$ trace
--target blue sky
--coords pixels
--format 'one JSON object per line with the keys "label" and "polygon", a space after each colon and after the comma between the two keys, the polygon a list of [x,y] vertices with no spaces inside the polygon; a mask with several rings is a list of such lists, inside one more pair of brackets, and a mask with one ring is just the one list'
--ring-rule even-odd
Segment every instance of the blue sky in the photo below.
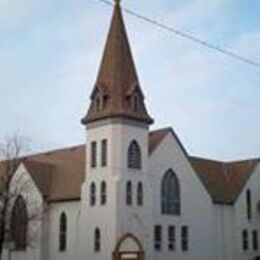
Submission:
{"label": "blue sky", "polygon": [[[84,114],[89,103],[89,95],[93,87],[101,57],[112,12],[111,7],[105,5],[96,0],[0,0],[0,101],[1,105],[0,116],[1,123],[0,138],[18,131],[30,138],[33,151],[39,151],[81,143],[85,141],[85,131],[79,120]],[[146,95],[146,102],[151,115],[156,119],[153,128],[172,126],[189,152],[196,155],[227,160],[252,157],[260,157],[260,122],[259,118],[260,102],[260,70],[209,50],[138,20],[126,14],[125,19],[138,73],[142,87]],[[139,1],[123,0],[122,4],[126,7],[209,41],[260,62],[260,0],[145,0]]]}

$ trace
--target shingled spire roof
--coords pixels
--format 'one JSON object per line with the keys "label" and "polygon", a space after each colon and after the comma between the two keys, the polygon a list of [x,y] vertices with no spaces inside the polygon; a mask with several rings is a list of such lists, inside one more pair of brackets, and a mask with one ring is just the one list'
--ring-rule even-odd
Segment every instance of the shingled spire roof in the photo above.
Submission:
{"label": "shingled spire roof", "polygon": [[102,119],[120,117],[136,120],[150,124],[153,122],[146,109],[144,102],[144,96],[140,87],[139,82],[134,63],[122,15],[119,1],[115,1],[114,11],[106,44],[96,83],[91,96],[91,103],[86,116],[82,119],[82,123],[85,124]]}

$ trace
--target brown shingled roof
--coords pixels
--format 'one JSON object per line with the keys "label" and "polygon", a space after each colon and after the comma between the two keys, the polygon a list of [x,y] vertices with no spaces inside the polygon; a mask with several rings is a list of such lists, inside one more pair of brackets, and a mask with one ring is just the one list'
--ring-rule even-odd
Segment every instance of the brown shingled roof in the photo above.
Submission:
{"label": "brown shingled roof", "polygon": [[[85,151],[85,145],[81,145],[75,147],[62,149],[30,156],[26,157],[23,161],[24,165],[30,173],[38,188],[46,199],[50,202],[73,200],[79,200],[80,198],[81,186],[84,180],[85,174],[85,162],[86,158]],[[163,138],[167,133],[167,129],[162,129],[150,133],[149,138],[150,152],[154,151]]]}
{"label": "brown shingled roof", "polygon": [[[85,162],[86,158],[85,151],[85,145],[81,145],[75,147],[62,149],[45,153],[29,156],[24,160],[24,164],[30,173],[37,186],[44,196],[49,202],[73,200],[80,200],[81,186],[85,177]],[[210,195],[214,203],[225,204],[233,204],[236,200],[251,174],[259,161],[258,159],[233,162],[223,162],[193,157],[187,157],[201,181]],[[171,128],[164,128],[149,133],[149,153],[151,154],[158,146],[167,134],[173,131]],[[0,162],[0,175],[2,171],[3,162]]]}
{"label": "brown shingled roof", "polygon": [[161,129],[153,131],[149,133],[149,154],[151,154],[157,147],[164,138],[171,130],[171,128],[164,128],[166,129]]}
{"label": "brown shingled roof", "polygon": [[[29,166],[28,169],[39,188],[47,198],[49,201],[53,201],[70,200],[80,199],[80,195],[81,185],[84,180],[85,174],[85,162],[86,158],[85,153],[85,145],[81,145],[75,147],[62,149],[46,153],[35,155],[28,157],[25,163],[25,167]],[[29,165],[34,165],[35,169],[34,169]]]}
{"label": "brown shingled roof", "polygon": [[[94,89],[91,96],[91,103],[86,116],[82,120],[83,124],[106,118],[124,117],[144,122],[150,124],[153,122],[146,109],[144,102],[144,97],[139,82],[132,55],[122,15],[120,6],[116,3],[113,15],[102,60]],[[138,95],[138,109],[134,109],[133,106],[132,94]],[[99,99],[99,103],[102,103],[102,109],[97,109],[97,94]]]}
{"label": "brown shingled roof", "polygon": [[209,194],[210,194],[212,199],[214,203],[225,204],[233,204],[236,200],[247,181],[251,175],[256,166],[259,161],[258,159],[247,160],[234,162],[224,162],[216,161],[194,157],[190,157],[190,161]]}
{"label": "brown shingled roof", "polygon": [[228,163],[226,163],[226,169],[228,173],[229,187],[231,195],[230,199],[233,203],[236,200],[243,188],[245,184],[251,175],[260,160],[258,159],[253,159],[249,160],[246,160]]}
{"label": "brown shingled roof", "polygon": [[[62,149],[45,153],[28,156],[21,159],[21,160],[31,175],[36,185],[44,197],[48,201],[55,201],[76,200],[80,199],[81,184],[83,183],[85,175],[85,164],[86,160],[85,151],[85,145],[81,145],[75,147]],[[0,162],[0,175],[5,173],[4,162]],[[4,183],[0,183],[0,190],[3,184]]]}

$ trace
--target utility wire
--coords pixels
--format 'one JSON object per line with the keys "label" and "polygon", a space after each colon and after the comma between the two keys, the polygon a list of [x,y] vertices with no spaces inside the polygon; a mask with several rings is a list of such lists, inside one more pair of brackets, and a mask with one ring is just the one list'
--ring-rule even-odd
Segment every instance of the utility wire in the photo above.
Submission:
{"label": "utility wire", "polygon": [[[153,25],[160,28],[168,31],[178,36],[189,40],[203,46],[218,52],[224,55],[228,56],[241,62],[243,62],[255,67],[260,68],[260,62],[252,60],[252,59],[242,56],[234,52],[220,47],[214,44],[208,42],[204,40],[198,38],[190,34],[174,28],[164,24],[160,22],[147,17],[143,15],[126,8],[122,7],[122,10],[127,13],[137,18]],[[97,0],[103,3],[108,5],[113,6],[114,4],[107,0]]]}

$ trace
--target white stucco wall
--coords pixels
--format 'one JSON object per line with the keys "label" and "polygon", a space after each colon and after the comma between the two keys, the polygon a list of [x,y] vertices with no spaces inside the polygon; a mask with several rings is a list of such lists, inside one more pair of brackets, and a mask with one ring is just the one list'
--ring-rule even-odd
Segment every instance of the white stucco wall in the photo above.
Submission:
{"label": "white stucco wall", "polygon": [[[149,175],[153,193],[152,194],[153,198],[151,207],[153,207],[154,224],[160,224],[163,228],[163,246],[161,252],[156,252],[152,259],[170,259],[174,258],[179,259],[195,260],[208,259],[216,259],[215,249],[217,241],[214,233],[213,210],[211,199],[195,173],[176,139],[170,133],[162,142],[151,156],[149,162]],[[164,175],[168,169],[172,169],[176,174],[179,180],[181,193],[181,216],[169,216],[161,215],[161,204],[160,200],[161,188],[161,182]],[[176,249],[173,253],[168,251],[168,238],[167,229],[169,225],[174,225],[176,230]],[[186,253],[181,250],[181,239],[180,235],[181,227],[185,225],[189,227],[189,249]]]}
{"label": "white stucco wall", "polygon": [[[87,155],[87,177],[82,189],[82,226],[85,226],[89,232],[82,236],[82,241],[86,241],[89,249],[89,257],[94,260],[99,260],[111,259],[112,255],[117,243],[125,234],[130,233],[134,234],[139,240],[143,242],[143,246],[146,250],[148,246],[149,225],[151,216],[150,211],[146,209],[150,193],[148,184],[147,173],[148,145],[148,129],[142,127],[115,122],[87,130],[87,147],[90,148],[91,141],[97,141],[97,159],[98,164],[96,168],[91,168],[89,163],[91,154],[89,149]],[[127,153],[129,145],[133,139],[137,141],[141,149],[142,155],[142,170],[129,170],[127,167]],[[100,167],[100,149],[102,139],[107,139],[108,143],[108,163],[107,167]],[[93,236],[95,227],[99,227],[101,232],[102,240],[102,251],[97,253],[93,252]],[[138,181],[142,181],[145,192],[144,198],[145,204],[141,207],[136,205],[136,190]],[[133,191],[133,206],[126,206],[125,198],[126,190],[125,191],[126,183],[129,179],[132,183]],[[92,182],[95,182],[97,189],[97,205],[92,208],[89,204],[89,187]],[[100,205],[100,184],[104,179],[107,184],[107,201],[106,205]]]}
{"label": "white stucco wall", "polygon": [[[234,206],[233,221],[233,243],[234,247],[233,249],[234,255],[234,259],[245,260],[252,259],[256,256],[260,256],[260,213],[257,209],[257,202],[260,201],[260,165],[258,164],[239,196]],[[250,188],[252,199],[252,219],[248,220],[247,216],[246,195],[246,191]],[[248,231],[249,244],[249,248],[246,252],[242,248],[242,230],[245,229]],[[258,231],[259,247],[258,251],[254,251],[252,245],[252,233],[253,229]]]}
{"label": "white stucco wall", "polygon": [[[70,202],[63,202],[51,203],[49,206],[48,219],[47,217],[48,225],[48,236],[46,239],[48,240],[49,256],[49,260],[67,260],[78,259],[78,253],[79,233],[85,230],[79,226],[80,208],[80,201],[72,201]],[[59,237],[60,217],[63,212],[65,213],[67,220],[67,247],[65,251],[60,252],[59,247]],[[47,260],[46,258],[43,260]]]}
{"label": "white stucco wall", "polygon": [[[7,225],[9,225],[10,218],[13,205],[15,201],[18,196],[22,196],[25,201],[27,207],[28,217],[27,246],[26,251],[18,251],[11,249],[12,250],[5,249],[3,255],[3,260],[7,259],[18,260],[31,259],[38,260],[42,259],[42,220],[44,212],[43,211],[43,200],[40,192],[32,179],[30,174],[23,164],[21,164],[16,171],[13,176],[10,185],[10,197],[8,209]],[[7,247],[9,245],[4,245]]]}
{"label": "white stucco wall", "polygon": [[[257,167],[239,196],[234,206],[213,204],[211,198],[195,173],[179,143],[171,133],[167,135],[152,154],[148,157],[148,129],[135,126],[116,123],[88,130],[87,147],[93,139],[98,145],[98,165],[95,169],[89,168],[90,153],[88,148],[87,169],[86,179],[82,187],[82,201],[72,201],[49,203],[47,210],[43,210],[43,199],[38,189],[26,168],[22,164],[17,170],[12,181],[12,191],[23,196],[28,206],[29,215],[38,210],[41,214],[40,218],[29,224],[29,237],[36,234],[37,239],[33,239],[33,244],[29,246],[25,252],[12,252],[9,256],[8,249],[4,251],[3,260],[69,260],[73,259],[82,260],[111,260],[113,252],[117,243],[124,235],[131,233],[141,242],[147,260],[168,260],[172,259],[191,260],[250,260],[260,253],[252,250],[252,230],[258,230],[260,239],[260,213],[256,209],[256,205],[260,198],[260,166]],[[181,198],[181,216],[169,216],[161,215],[161,181],[167,169],[172,169],[176,174],[180,182]],[[131,140],[136,140],[140,145],[142,152],[142,170],[132,170],[127,168],[127,151]],[[67,215],[67,250],[59,252],[59,231],[60,217],[63,212]],[[162,249],[159,253],[154,250],[154,225],[161,225],[163,230],[163,238]],[[100,167],[100,144],[103,139],[108,139],[108,167]],[[181,226],[189,226],[189,250],[184,253],[181,248]],[[168,225],[174,225],[176,233],[176,246],[175,251],[168,251]],[[246,199],[246,190],[251,189],[252,199],[252,220],[247,220]],[[94,231],[97,226],[101,232],[101,252],[94,252]],[[105,205],[100,205],[100,183],[105,180],[107,184],[107,201]],[[89,186],[93,181],[96,185],[96,204],[93,208],[89,204]],[[143,206],[138,206],[136,200],[137,194],[136,190],[138,182],[142,182],[144,195]],[[242,237],[241,233],[243,229],[247,229],[249,234],[249,250],[245,252],[242,249]],[[132,183],[132,206],[126,205],[126,184],[129,179]],[[136,244],[127,243],[131,240],[126,240],[122,247],[136,248]]]}

